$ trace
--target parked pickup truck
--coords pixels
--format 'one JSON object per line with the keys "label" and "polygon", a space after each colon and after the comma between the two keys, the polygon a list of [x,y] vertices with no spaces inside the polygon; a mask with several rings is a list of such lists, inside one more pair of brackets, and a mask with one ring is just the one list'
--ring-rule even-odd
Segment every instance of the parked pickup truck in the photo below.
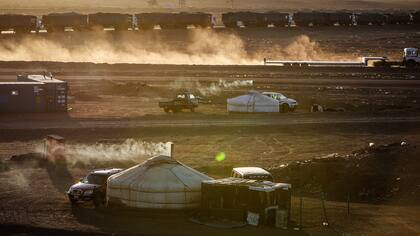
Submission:
{"label": "parked pickup truck", "polygon": [[194,112],[197,107],[199,102],[197,97],[191,93],[185,92],[183,93],[178,93],[175,98],[174,100],[165,102],[159,102],[159,107],[164,109],[165,112],[170,112],[170,111],[174,112],[178,112],[184,109],[188,109],[192,112]]}

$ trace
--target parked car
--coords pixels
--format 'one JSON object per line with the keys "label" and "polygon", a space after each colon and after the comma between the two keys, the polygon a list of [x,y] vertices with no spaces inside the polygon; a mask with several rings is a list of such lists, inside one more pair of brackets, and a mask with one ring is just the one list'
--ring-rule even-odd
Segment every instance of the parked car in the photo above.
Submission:
{"label": "parked car", "polygon": [[101,205],[105,202],[106,192],[106,185],[108,177],[114,174],[119,173],[123,169],[115,168],[111,168],[107,169],[103,169],[95,170],[89,173],[86,177],[82,178],[79,182],[75,184],[70,187],[67,193],[70,202],[73,206],[79,202],[93,201],[96,208]]}
{"label": "parked car", "polygon": [[193,94],[188,92],[184,92],[182,93],[178,93],[175,98],[171,101],[163,102],[159,102],[159,107],[164,109],[165,112],[176,112],[180,111],[184,109],[188,109],[192,111],[193,113],[198,106],[199,101],[197,97]]}
{"label": "parked car", "polygon": [[263,92],[262,94],[269,97],[279,101],[280,110],[283,112],[287,112],[291,111],[293,112],[296,108],[298,106],[298,102],[295,100],[287,97],[280,93],[276,92]]}
{"label": "parked car", "polygon": [[236,167],[238,168],[233,168],[232,171],[231,177],[247,179],[260,180],[273,181],[273,177],[270,172],[262,168],[258,167]]}

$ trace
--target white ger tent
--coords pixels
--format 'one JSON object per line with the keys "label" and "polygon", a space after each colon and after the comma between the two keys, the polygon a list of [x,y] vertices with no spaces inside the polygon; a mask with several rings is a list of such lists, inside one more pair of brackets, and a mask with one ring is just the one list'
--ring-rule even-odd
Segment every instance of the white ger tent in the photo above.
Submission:
{"label": "white ger tent", "polygon": [[228,112],[279,112],[279,102],[276,100],[262,94],[256,91],[251,91],[247,94],[243,95],[233,98],[227,99],[227,108]]}
{"label": "white ger tent", "polygon": [[213,179],[167,156],[159,156],[151,158],[144,162],[112,176],[108,178],[107,187],[107,198],[108,204],[122,205],[127,207],[150,208],[173,209],[181,209],[198,207],[201,199],[201,182],[204,180],[210,180]]}

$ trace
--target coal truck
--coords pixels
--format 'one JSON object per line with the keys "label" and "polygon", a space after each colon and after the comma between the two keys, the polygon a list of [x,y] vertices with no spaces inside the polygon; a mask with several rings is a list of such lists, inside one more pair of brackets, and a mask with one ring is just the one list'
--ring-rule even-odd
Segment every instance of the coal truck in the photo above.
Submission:
{"label": "coal truck", "polygon": [[36,31],[37,29],[37,17],[32,15],[9,14],[4,14],[6,15],[0,15],[0,31],[9,31],[13,30],[16,33],[29,33],[32,31]]}
{"label": "coal truck", "polygon": [[138,22],[139,29],[152,29],[156,26],[160,26],[161,29],[184,29],[190,26],[207,28],[208,27],[212,27],[212,15],[210,14],[198,12],[199,13],[190,13],[183,12],[179,13],[145,13],[135,14]]}
{"label": "coal truck", "polygon": [[411,20],[411,15],[408,13],[389,13],[385,15],[386,19],[386,24],[392,25],[397,24],[409,24]]}
{"label": "coal truck", "polygon": [[240,27],[241,25],[245,27],[263,27],[268,25],[264,19],[264,14],[262,13],[250,12],[230,12],[222,14],[222,21],[226,28],[233,28]]}
{"label": "coal truck", "polygon": [[360,14],[355,14],[355,18],[357,23],[357,25],[383,25],[385,22],[386,24],[386,18],[385,14],[379,13],[358,13]]}
{"label": "coal truck", "polygon": [[417,11],[413,13],[412,16],[412,20],[413,24],[415,24],[420,25],[420,11]]}
{"label": "coal truck", "polygon": [[295,12],[293,16],[293,20],[296,26],[306,27],[307,26],[322,26],[327,25],[329,24],[329,20],[327,14],[328,13],[318,12]]}
{"label": "coal truck", "polygon": [[69,13],[52,13],[47,15],[43,15],[42,17],[42,21],[45,29],[49,32],[58,32],[63,31],[67,28],[71,28],[75,31],[81,31],[86,29],[87,28],[88,20],[88,16],[84,14],[79,14],[77,13],[71,12]]}
{"label": "coal truck", "polygon": [[265,23],[264,24],[265,26],[269,25],[273,25],[277,27],[282,27],[289,26],[290,24],[290,20],[289,13],[275,12],[267,12],[263,15]]}
{"label": "coal truck", "polygon": [[114,28],[115,31],[128,30],[128,29],[133,27],[132,15],[128,14],[114,13],[96,13],[94,14],[89,14],[88,17],[88,26],[91,30],[92,29],[102,30],[106,28]]}

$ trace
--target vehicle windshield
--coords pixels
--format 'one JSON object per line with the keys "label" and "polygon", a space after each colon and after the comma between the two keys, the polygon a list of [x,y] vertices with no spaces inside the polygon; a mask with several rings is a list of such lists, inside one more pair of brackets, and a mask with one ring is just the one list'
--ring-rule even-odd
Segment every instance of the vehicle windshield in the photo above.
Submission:
{"label": "vehicle windshield", "polygon": [[82,182],[85,183],[91,184],[102,185],[107,181],[108,176],[107,175],[103,175],[91,174],[84,178]]}
{"label": "vehicle windshield", "polygon": [[245,175],[244,178],[246,179],[261,180],[269,181],[273,181],[273,180],[272,176],[268,175],[254,174],[248,174],[250,175]]}
{"label": "vehicle windshield", "polygon": [[183,94],[179,94],[178,93],[177,98],[181,99],[185,99],[185,95]]}
{"label": "vehicle windshield", "polygon": [[417,57],[418,55],[418,50],[407,50],[406,52],[406,56],[413,56]]}
{"label": "vehicle windshield", "polygon": [[286,99],[286,96],[282,95],[284,94],[278,93],[278,99]]}
{"label": "vehicle windshield", "polygon": [[280,93],[267,93],[269,94],[264,94],[267,96],[272,98],[276,100],[282,100],[287,98],[287,97]]}

